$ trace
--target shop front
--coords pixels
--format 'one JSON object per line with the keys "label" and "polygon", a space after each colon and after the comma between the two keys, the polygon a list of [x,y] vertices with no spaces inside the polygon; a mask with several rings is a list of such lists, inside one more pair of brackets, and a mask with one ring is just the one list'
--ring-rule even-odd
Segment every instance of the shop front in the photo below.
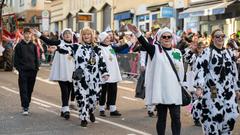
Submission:
{"label": "shop front", "polygon": [[123,28],[124,25],[129,23],[132,24],[133,22],[133,18],[134,14],[129,10],[130,11],[119,12],[121,13],[115,13],[114,15],[114,19],[116,23],[118,26],[116,26],[116,29],[120,31],[121,31],[120,28]]}
{"label": "shop front", "polygon": [[137,18],[137,25],[140,30],[145,32],[150,31],[149,22],[149,15],[147,14],[145,15],[138,15]]}
{"label": "shop front", "polygon": [[[191,0],[190,7],[182,12],[179,13],[179,18],[183,18],[184,20],[184,30],[192,29],[194,32],[199,31],[203,33],[203,32],[207,32],[209,34],[215,29],[222,29],[226,35],[229,35],[237,31],[237,27],[239,27],[239,21],[238,17],[240,16],[240,9],[238,8],[240,4],[239,1],[234,0],[230,1],[221,1],[217,0],[209,2],[210,1],[202,0]],[[198,3],[194,2],[197,1]]]}

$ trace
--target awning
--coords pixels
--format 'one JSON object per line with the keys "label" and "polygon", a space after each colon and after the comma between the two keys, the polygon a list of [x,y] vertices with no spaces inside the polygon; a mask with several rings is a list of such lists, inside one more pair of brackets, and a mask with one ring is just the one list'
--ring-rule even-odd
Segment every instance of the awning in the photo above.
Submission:
{"label": "awning", "polygon": [[225,12],[225,8],[231,4],[235,2],[235,0],[230,2],[226,2],[210,5],[197,7],[187,8],[189,9],[185,10],[184,11],[179,13],[179,19],[191,17],[202,16],[214,15],[219,14],[224,14]]}
{"label": "awning", "polygon": [[114,20],[123,20],[128,19],[133,17],[133,15],[130,11],[127,11],[123,12],[114,14]]}
{"label": "awning", "polygon": [[160,9],[160,7],[165,6],[169,6],[169,2],[163,2],[157,5],[148,6],[147,9],[147,10],[152,11],[159,11]]}

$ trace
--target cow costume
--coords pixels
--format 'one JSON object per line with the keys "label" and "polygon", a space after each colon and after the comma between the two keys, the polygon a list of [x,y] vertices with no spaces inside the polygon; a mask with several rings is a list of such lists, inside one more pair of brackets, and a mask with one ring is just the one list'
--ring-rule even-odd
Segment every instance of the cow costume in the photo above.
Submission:
{"label": "cow costume", "polygon": [[[103,78],[108,75],[106,64],[104,61],[101,49],[96,45],[93,41],[90,43],[83,42],[84,39],[82,39],[80,45],[76,44],[72,46],[71,50],[65,46],[59,48],[62,53],[67,52],[74,58],[75,62],[75,70],[78,69],[82,69],[83,71],[82,78],[79,80],[73,80],[73,82],[76,98],[79,108],[79,114],[81,121],[82,119],[81,126],[85,127],[87,126],[87,122],[90,118],[91,123],[95,121],[94,111],[96,108],[97,103],[99,99],[101,87],[101,85],[104,81]],[[92,29],[86,28],[82,30],[81,35],[82,36],[85,34],[91,34],[93,39]]]}
{"label": "cow costume", "polygon": [[235,90],[238,90],[237,83],[237,70],[236,65],[233,54],[230,50],[224,49],[225,48],[220,49],[212,45],[208,48],[204,49],[202,53],[199,57],[196,62],[196,66],[195,87],[203,89],[203,96],[200,104],[202,112],[201,115],[201,121],[203,125],[203,130],[206,135],[226,135],[230,134],[234,127],[235,121],[239,114],[238,105],[235,99],[236,97]]}

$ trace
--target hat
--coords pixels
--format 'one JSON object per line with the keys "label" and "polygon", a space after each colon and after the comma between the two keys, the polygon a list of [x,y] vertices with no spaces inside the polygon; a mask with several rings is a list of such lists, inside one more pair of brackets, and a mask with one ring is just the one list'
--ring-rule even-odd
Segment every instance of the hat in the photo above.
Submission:
{"label": "hat", "polygon": [[107,32],[112,32],[112,30],[109,25],[105,30],[105,32],[106,32],[109,33]]}
{"label": "hat", "polygon": [[29,27],[25,27],[23,30],[23,33],[30,32],[30,28]]}
{"label": "hat", "polygon": [[157,24],[156,24],[152,26],[152,30],[156,30],[160,29],[160,26]]}
{"label": "hat", "polygon": [[102,42],[106,39],[109,34],[106,32],[102,32],[99,34],[99,38],[100,42]]}
{"label": "hat", "polygon": [[61,33],[62,37],[64,35],[66,31],[68,31],[73,34],[72,30],[70,29],[72,28],[67,28],[63,29],[63,31]]}
{"label": "hat", "polygon": [[171,31],[170,29],[166,27],[162,29],[159,29],[156,35],[154,36],[157,37],[158,41],[162,35],[162,34],[167,33],[173,34],[172,29]]}

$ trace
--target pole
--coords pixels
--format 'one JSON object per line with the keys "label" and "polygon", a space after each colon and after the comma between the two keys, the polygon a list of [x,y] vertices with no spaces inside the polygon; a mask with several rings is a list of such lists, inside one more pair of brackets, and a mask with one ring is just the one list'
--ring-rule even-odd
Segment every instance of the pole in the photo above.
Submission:
{"label": "pole", "polygon": [[3,18],[2,20],[2,12],[5,0],[1,0],[0,3],[1,1],[0,5],[1,3],[0,8],[0,19],[1,17],[0,22],[0,45],[2,45],[2,37],[3,33],[2,22]]}
{"label": "pole", "polygon": [[112,7],[112,30],[115,31],[115,27],[114,18],[115,7],[116,9],[115,4],[115,0],[113,0]]}

